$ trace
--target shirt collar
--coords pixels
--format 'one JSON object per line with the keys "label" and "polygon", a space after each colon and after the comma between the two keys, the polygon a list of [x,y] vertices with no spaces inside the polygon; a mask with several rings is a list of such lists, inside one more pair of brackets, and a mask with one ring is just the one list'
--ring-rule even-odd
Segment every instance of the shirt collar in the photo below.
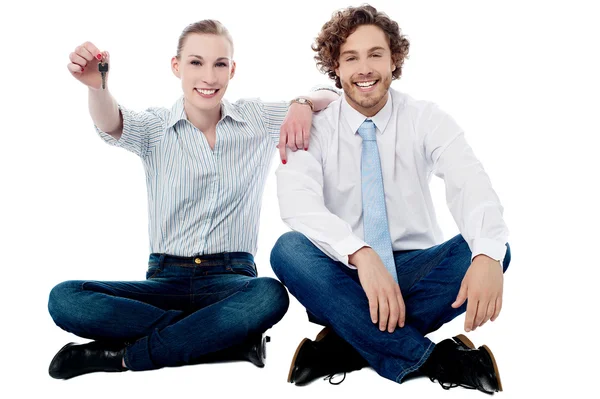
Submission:
{"label": "shirt collar", "polygon": [[222,118],[229,117],[236,121],[240,122],[245,123],[246,121],[242,114],[239,111],[237,107],[225,99],[222,99],[221,106],[221,112]]}
{"label": "shirt collar", "polygon": [[[181,120],[187,120],[187,116],[185,112],[184,103],[184,96],[181,96],[175,103],[172,107],[170,111],[170,117],[167,126],[167,128],[173,127],[175,124]],[[221,104],[221,120],[226,119],[224,118],[229,117],[239,122],[247,122],[236,108],[236,107],[223,98]]]}
{"label": "shirt collar", "polygon": [[184,98],[182,95],[175,103],[172,107],[170,111],[170,117],[167,126],[169,128],[175,125],[178,121],[187,119],[187,116],[185,112],[184,105]]}
{"label": "shirt collar", "polygon": [[380,133],[383,133],[389,121],[392,114],[393,107],[391,94],[388,89],[388,98],[386,103],[382,109],[375,115],[369,118],[365,116],[356,110],[348,103],[345,95],[344,94],[341,106],[342,117],[346,119],[352,131],[356,133],[363,122],[367,119],[371,119],[375,124]]}

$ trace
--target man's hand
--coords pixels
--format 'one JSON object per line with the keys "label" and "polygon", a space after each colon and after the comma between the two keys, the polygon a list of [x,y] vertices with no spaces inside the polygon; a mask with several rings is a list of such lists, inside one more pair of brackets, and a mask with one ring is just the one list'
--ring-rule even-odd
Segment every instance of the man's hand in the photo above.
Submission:
{"label": "man's hand", "polygon": [[379,328],[382,332],[386,330],[391,333],[395,330],[396,326],[403,327],[405,322],[405,306],[399,286],[387,270],[376,252],[372,248],[364,247],[349,256],[349,263],[357,267],[360,282],[367,296],[369,303],[370,316],[373,323],[379,323]]}
{"label": "man's hand", "polygon": [[485,255],[479,255],[474,258],[472,263],[464,277],[457,297],[455,301],[452,305],[453,308],[458,308],[468,299],[464,328],[466,332],[473,330],[483,325],[489,320],[494,321],[499,315],[502,305],[503,283],[503,269],[501,264]]}
{"label": "man's hand", "polygon": [[280,139],[277,147],[279,150],[281,159],[284,164],[287,162],[286,151],[286,145],[293,151],[300,149],[308,150],[308,147],[313,113],[310,106],[307,104],[292,103],[280,129]]}

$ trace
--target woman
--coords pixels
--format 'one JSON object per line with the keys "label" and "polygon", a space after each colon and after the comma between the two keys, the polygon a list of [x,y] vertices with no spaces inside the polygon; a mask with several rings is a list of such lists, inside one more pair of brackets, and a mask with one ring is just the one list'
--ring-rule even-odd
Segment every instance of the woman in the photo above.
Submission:
{"label": "woman", "polygon": [[108,143],[135,152],[143,161],[147,178],[149,209],[150,258],[146,281],[128,282],[69,281],[54,286],[49,298],[49,311],[56,324],[67,331],[95,341],[82,345],[68,344],[57,353],[49,366],[51,377],[65,379],[95,371],[147,370],[209,361],[245,359],[263,367],[264,345],[262,333],[279,321],[286,312],[289,301],[285,288],[274,278],[257,278],[254,261],[262,194],[271,159],[278,140],[283,164],[286,144],[293,150],[307,147],[313,107],[322,108],[338,96],[328,91],[316,92],[307,98],[293,100],[285,124],[288,102],[264,103],[257,100],[239,101],[232,104],[223,99],[230,80],[235,74],[232,39],[225,27],[217,21],[205,20],[190,25],[181,33],[176,56],[171,59],[172,72],[182,81],[183,96],[170,109],[151,108],[143,112],[134,112],[118,104],[109,92],[107,78],[98,71],[99,62],[110,64],[110,56],[89,42],[77,47],[70,57],[68,68],[73,77],[89,87],[89,109],[99,135]]}

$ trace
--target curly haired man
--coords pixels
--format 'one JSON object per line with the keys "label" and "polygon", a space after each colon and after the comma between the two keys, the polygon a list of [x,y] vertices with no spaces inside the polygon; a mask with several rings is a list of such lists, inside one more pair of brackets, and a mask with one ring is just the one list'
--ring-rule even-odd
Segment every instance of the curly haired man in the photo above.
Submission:
{"label": "curly haired man", "polygon": [[[310,320],[327,327],[314,340],[304,339],[292,359],[288,381],[303,385],[319,377],[356,370],[369,365],[383,377],[400,383],[412,377],[425,376],[438,381],[445,388],[461,386],[491,393],[502,390],[498,366],[490,349],[485,345],[478,348],[463,334],[435,343],[425,336],[465,312],[464,331],[469,332],[497,318],[502,307],[503,275],[511,261],[507,227],[503,219],[503,208],[481,164],[466,141],[462,130],[454,120],[434,103],[417,100],[390,87],[393,80],[399,79],[410,45],[395,21],[368,5],[340,10],[324,25],[313,46],[318,67],[343,90],[343,96],[313,118],[310,150],[290,153],[288,163],[277,169],[278,189],[281,217],[292,230],[279,238],[271,253],[273,271],[306,309]],[[460,231],[459,235],[445,242],[436,220],[429,184],[432,174],[442,178],[446,187],[447,203]]]}

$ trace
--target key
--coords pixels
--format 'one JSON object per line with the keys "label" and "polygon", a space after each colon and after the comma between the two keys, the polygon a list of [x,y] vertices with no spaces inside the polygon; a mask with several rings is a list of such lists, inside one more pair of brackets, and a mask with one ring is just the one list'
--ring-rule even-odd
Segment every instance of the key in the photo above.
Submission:
{"label": "key", "polygon": [[106,74],[109,70],[109,66],[107,62],[104,62],[104,56],[103,59],[99,62],[98,67],[99,72],[101,73],[102,81],[102,89],[105,89],[106,75]]}

